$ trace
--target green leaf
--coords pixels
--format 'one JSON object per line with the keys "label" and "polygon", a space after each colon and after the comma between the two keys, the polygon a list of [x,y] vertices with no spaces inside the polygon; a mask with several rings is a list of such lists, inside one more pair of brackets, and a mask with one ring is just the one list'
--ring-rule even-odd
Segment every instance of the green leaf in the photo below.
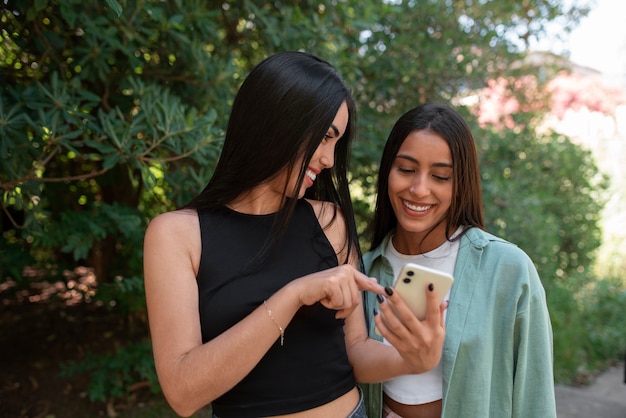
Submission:
{"label": "green leaf", "polygon": [[115,12],[118,18],[121,16],[123,9],[119,2],[116,0],[106,0],[107,5]]}
{"label": "green leaf", "polygon": [[102,155],[106,155],[112,153],[118,153],[118,150],[112,146],[108,143],[94,141],[89,139],[86,139],[82,142],[87,146],[94,148],[99,151]]}
{"label": "green leaf", "polygon": [[120,160],[120,154],[116,153],[106,157],[103,163],[103,168],[109,170],[116,166]]}

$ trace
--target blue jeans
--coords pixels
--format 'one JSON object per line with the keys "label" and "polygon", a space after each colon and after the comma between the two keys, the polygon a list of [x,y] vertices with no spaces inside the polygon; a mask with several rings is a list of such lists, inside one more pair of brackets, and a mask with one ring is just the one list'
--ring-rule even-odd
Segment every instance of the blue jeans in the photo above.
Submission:
{"label": "blue jeans", "polygon": [[353,411],[349,414],[347,418],[368,418],[365,405],[364,398],[362,391],[360,387],[356,387],[359,389],[359,397],[360,395],[359,401],[357,405]]}
{"label": "blue jeans", "polygon": [[[363,394],[360,388],[361,387],[357,387],[359,391],[359,395],[360,395],[359,401],[355,408],[353,410],[346,418],[368,418],[367,416],[364,399]],[[212,417],[215,418],[219,418],[213,412]]]}

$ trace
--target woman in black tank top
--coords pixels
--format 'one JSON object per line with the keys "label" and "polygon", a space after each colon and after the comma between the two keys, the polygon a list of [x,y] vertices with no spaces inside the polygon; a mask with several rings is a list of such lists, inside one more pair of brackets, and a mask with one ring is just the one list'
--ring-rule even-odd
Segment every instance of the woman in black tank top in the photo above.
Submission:
{"label": "woman in black tank top", "polygon": [[[435,295],[429,294],[429,313],[426,321],[418,321],[398,296],[360,272],[360,254],[346,175],[350,142],[354,132],[355,105],[349,91],[333,66],[315,56],[300,52],[281,52],[263,60],[245,79],[234,101],[219,162],[206,188],[184,208],[156,216],[147,228],[144,246],[145,287],[155,361],[161,387],[168,402],[178,414],[187,416],[210,404],[216,417],[254,417],[263,416],[364,417],[363,398],[356,382],[379,382],[402,374],[423,372],[438,364],[443,340],[442,307],[437,306]],[[389,322],[383,331],[391,347],[368,338],[361,302],[363,291],[375,292]]]}

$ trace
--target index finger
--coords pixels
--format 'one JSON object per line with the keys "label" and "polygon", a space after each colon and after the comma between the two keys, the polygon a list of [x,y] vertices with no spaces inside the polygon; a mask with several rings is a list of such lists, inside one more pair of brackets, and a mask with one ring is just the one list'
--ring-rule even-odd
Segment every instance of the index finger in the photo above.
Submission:
{"label": "index finger", "polygon": [[369,277],[363,273],[356,271],[354,278],[359,290],[366,291],[371,291],[378,294],[384,294],[384,288],[379,284],[375,278]]}

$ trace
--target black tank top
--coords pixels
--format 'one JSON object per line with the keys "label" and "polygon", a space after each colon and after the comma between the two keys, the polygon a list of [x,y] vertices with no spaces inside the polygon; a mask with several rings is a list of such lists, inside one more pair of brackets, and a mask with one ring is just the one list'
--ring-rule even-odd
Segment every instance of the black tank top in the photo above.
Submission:
{"label": "black tank top", "polygon": [[[249,264],[264,247],[277,215],[251,215],[239,213],[226,208],[198,211],[202,241],[202,251],[198,277],[200,318],[203,342],[207,342],[239,322],[279,289],[296,278],[338,265],[338,260],[309,203],[300,198],[285,234],[258,263]],[[221,417],[255,417],[293,413],[323,405],[345,394],[355,386],[353,372],[348,360],[344,340],[343,321],[335,318],[336,311],[327,309],[319,304],[302,307],[285,330],[284,346],[276,342],[251,372],[233,388],[212,403],[214,413]]]}

